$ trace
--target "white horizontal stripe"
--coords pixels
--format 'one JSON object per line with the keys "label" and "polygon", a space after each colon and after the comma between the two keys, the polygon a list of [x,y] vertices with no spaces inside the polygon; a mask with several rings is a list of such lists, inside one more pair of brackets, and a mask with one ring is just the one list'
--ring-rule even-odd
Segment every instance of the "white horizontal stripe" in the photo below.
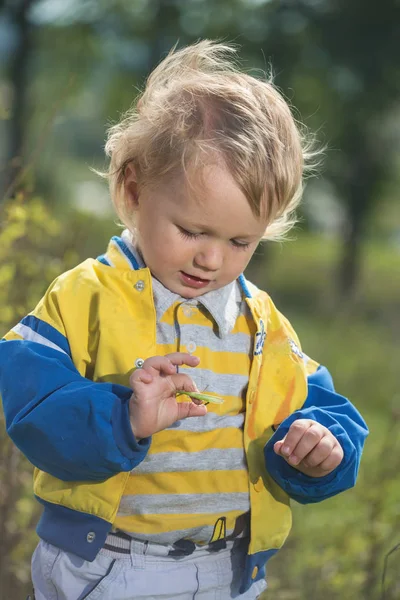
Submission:
{"label": "white horizontal stripe", "polygon": [[223,514],[230,511],[241,511],[246,512],[249,508],[249,494],[244,492],[238,492],[236,493],[184,494],[157,494],[127,495],[122,497],[118,512],[118,516],[154,514],[194,514],[219,513]]}
{"label": "white horizontal stripe", "polygon": [[196,384],[199,390],[206,393],[211,393],[220,396],[236,396],[244,399],[244,393],[248,384],[248,376],[231,373],[217,373],[208,369],[203,369],[200,367],[193,368],[179,367],[179,372],[183,374],[187,374]]}
{"label": "white horizontal stripe", "polygon": [[232,448],[230,449],[210,449],[197,452],[186,453],[184,452],[163,452],[155,454],[148,454],[144,460],[136,467],[132,471],[132,473],[144,474],[144,473],[177,472],[206,471],[231,471],[247,469],[247,465],[245,457],[244,448]]}
{"label": "white horizontal stripe", "polygon": [[[194,324],[188,324],[180,325],[177,321],[174,325],[163,322],[157,322],[157,343],[162,344],[171,344],[176,342],[176,340],[180,340],[181,344],[186,340],[191,339],[196,341],[197,346],[201,347],[205,347],[214,352],[228,352],[249,354],[253,345],[253,339],[251,335],[242,332],[232,333],[222,339],[215,334],[212,328],[212,321],[210,321],[210,326]],[[180,329],[178,334],[176,328]]]}
{"label": "white horizontal stripe", "polygon": [[36,332],[29,327],[21,323],[19,323],[11,330],[18,334],[22,336],[24,340],[28,341],[32,341],[54,349],[65,354],[68,354],[57,345],[50,341],[46,338]]}
{"label": "white horizontal stripe", "polygon": [[234,416],[221,416],[217,413],[209,412],[204,416],[191,418],[178,421],[167,429],[172,430],[176,430],[196,432],[205,432],[220,429],[232,428],[241,429],[244,423],[244,412]]}

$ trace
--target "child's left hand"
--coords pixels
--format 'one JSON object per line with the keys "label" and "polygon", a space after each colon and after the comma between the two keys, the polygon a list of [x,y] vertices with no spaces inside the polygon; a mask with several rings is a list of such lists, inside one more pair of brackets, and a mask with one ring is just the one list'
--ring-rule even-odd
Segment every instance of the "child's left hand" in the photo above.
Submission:
{"label": "child's left hand", "polygon": [[328,429],[315,421],[307,419],[298,419],[292,423],[285,437],[274,444],[274,449],[275,453],[283,457],[287,463],[304,474],[313,477],[320,477],[329,474],[341,463],[344,454],[341,446],[338,441]]}

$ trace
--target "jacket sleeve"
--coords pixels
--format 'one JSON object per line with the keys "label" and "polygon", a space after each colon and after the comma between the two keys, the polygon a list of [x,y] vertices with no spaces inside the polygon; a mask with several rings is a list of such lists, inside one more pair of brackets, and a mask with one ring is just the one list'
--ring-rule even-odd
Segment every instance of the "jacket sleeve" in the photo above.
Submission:
{"label": "jacket sleeve", "polygon": [[[354,486],[356,480],[365,439],[368,434],[367,425],[355,407],[344,397],[335,392],[331,376],[325,367],[320,366],[317,370],[308,377],[308,395],[303,407],[292,414],[281,423],[266,445],[264,451],[267,469],[272,477],[288,494],[292,498],[301,504],[313,503],[326,499]],[[275,453],[273,447],[276,442],[284,438],[291,424],[298,419],[312,419],[325,426],[337,439],[343,448],[344,456],[342,461],[335,470],[326,476],[315,478],[303,474],[291,466],[280,456]]]}
{"label": "jacket sleeve", "polygon": [[73,361],[61,314],[57,288],[54,284],[35,311],[19,323],[0,343],[0,394],[2,398],[8,433],[16,445],[34,466],[62,480],[104,480],[122,471],[129,471],[140,463],[146,455],[150,444],[150,437],[136,442],[130,425],[129,414],[129,401],[132,391],[127,387],[111,383],[93,382],[80,374]]}

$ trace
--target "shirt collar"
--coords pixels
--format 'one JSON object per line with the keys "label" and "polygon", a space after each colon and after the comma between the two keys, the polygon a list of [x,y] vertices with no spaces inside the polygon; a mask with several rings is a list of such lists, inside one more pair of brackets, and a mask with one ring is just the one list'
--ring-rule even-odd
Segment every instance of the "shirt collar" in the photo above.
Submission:
{"label": "shirt collar", "polygon": [[[193,299],[186,299],[168,289],[156,278],[152,277],[153,293],[157,317],[160,319],[163,315],[175,302],[179,301],[193,306],[202,305],[211,315],[218,327],[220,337],[224,337],[231,332],[241,311],[241,306],[243,299],[241,287],[238,281],[236,280],[225,286],[216,290],[213,290]],[[136,248],[132,234],[129,230],[124,230],[121,236],[123,242],[134,257],[139,267],[144,269],[146,266],[144,260]]]}

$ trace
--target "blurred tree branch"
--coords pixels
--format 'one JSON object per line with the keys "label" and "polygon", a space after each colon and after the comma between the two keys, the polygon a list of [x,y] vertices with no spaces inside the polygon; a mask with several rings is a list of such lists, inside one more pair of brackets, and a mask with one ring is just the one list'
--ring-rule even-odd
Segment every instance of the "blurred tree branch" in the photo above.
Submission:
{"label": "blurred tree branch", "polygon": [[32,26],[29,20],[29,12],[37,0],[21,0],[14,2],[1,1],[0,8],[5,7],[16,30],[17,38],[16,48],[10,61],[8,72],[13,94],[13,104],[12,115],[8,122],[8,130],[7,145],[5,157],[5,168],[0,183],[0,200],[5,199],[21,167],[25,136],[25,124],[27,93],[29,78],[29,62],[32,52],[33,41],[32,36]]}

